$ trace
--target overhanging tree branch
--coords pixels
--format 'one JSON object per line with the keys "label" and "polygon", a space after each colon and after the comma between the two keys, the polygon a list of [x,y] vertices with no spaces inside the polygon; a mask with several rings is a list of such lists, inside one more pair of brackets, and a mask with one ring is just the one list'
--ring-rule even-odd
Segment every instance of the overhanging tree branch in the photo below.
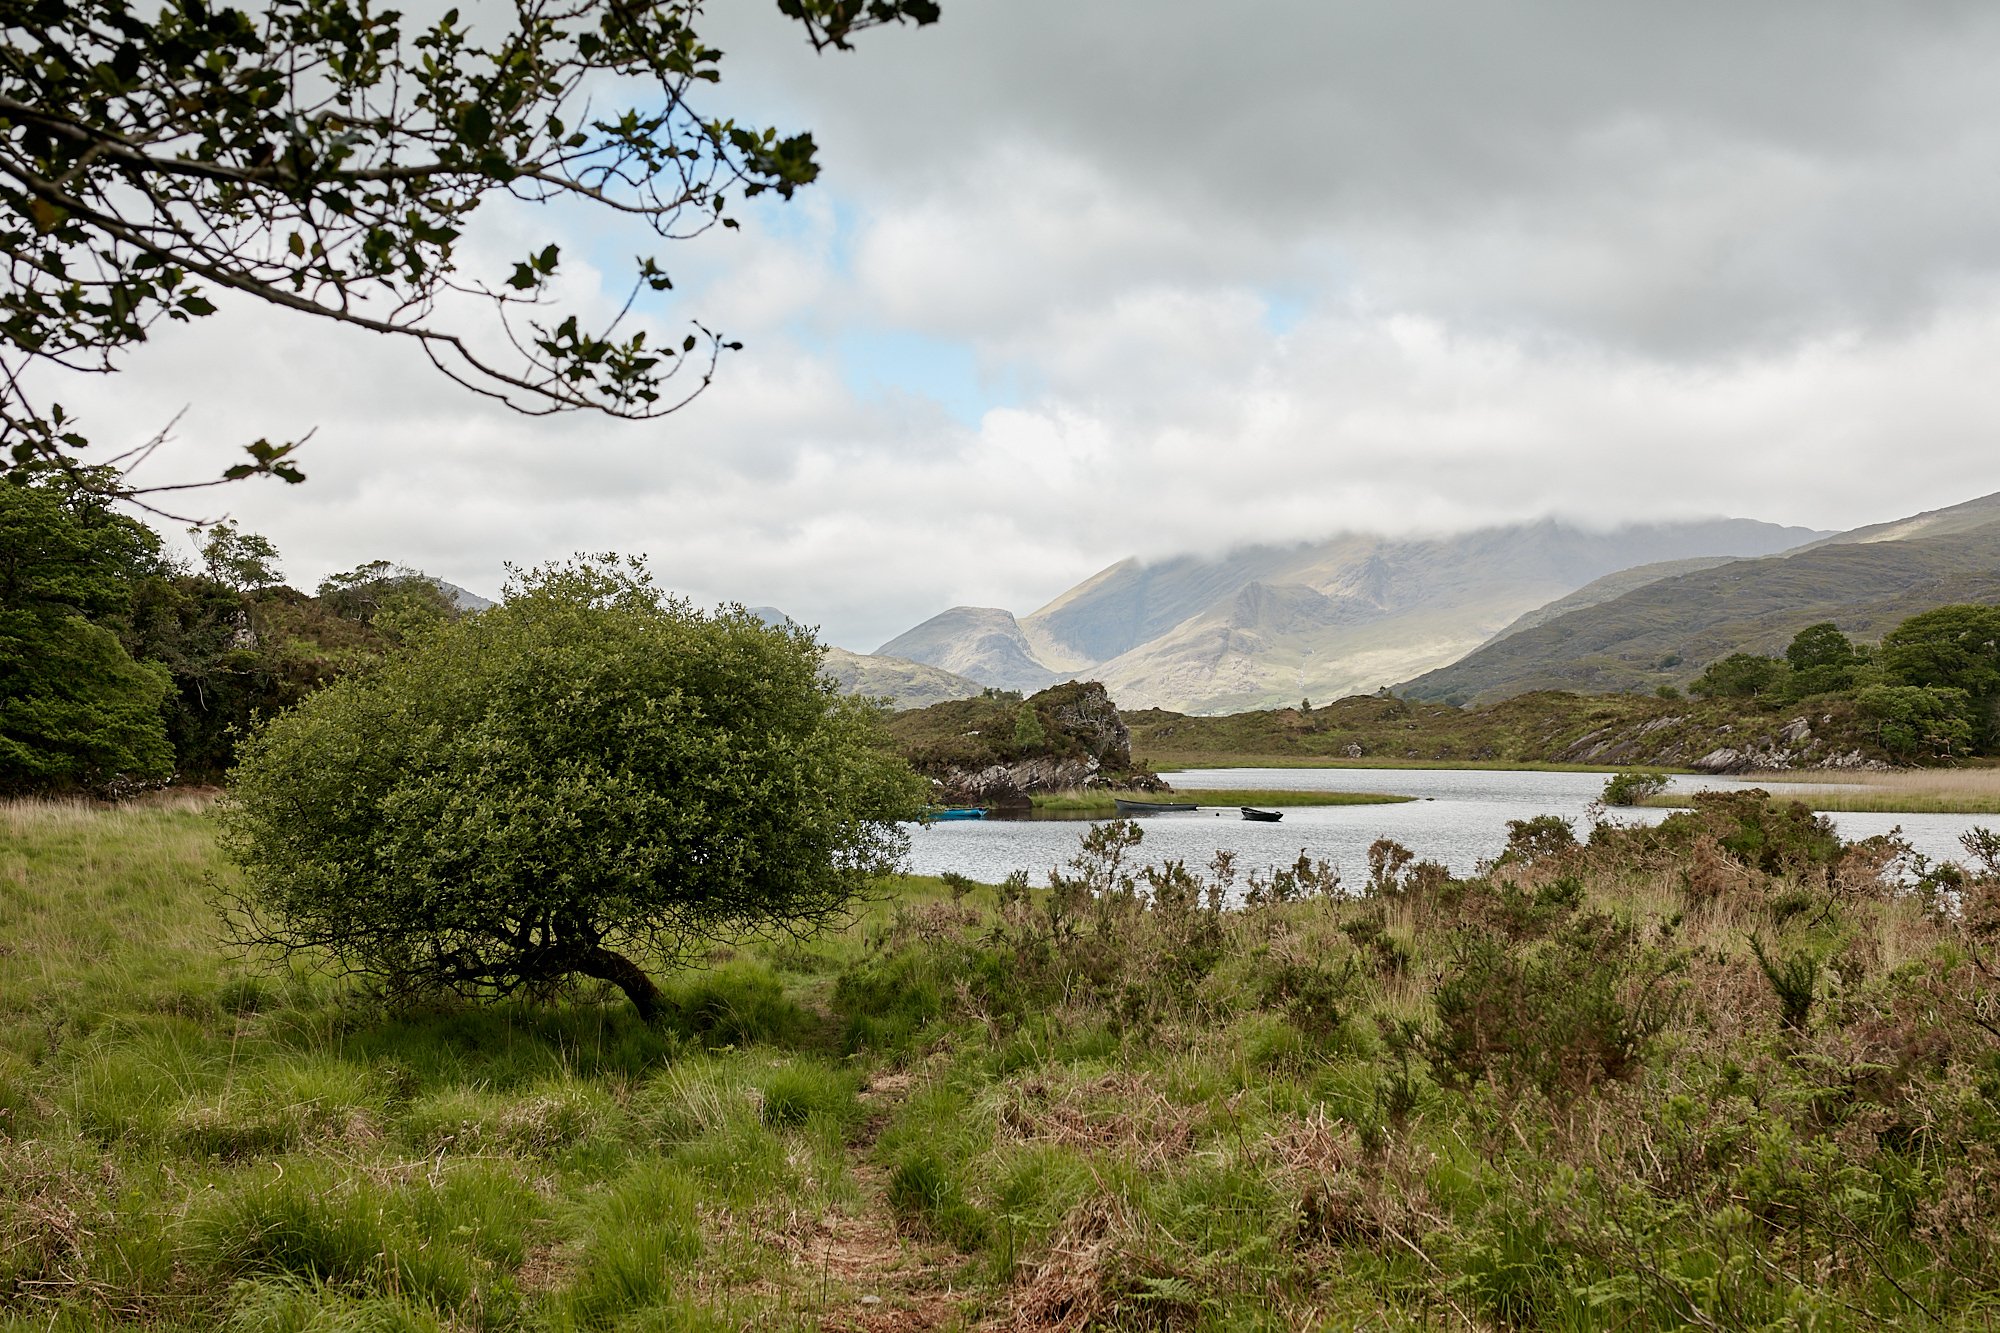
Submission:
{"label": "overhanging tree branch", "polygon": [[[0,0],[0,246],[8,259],[0,280],[0,470],[78,469],[87,442],[68,413],[26,388],[35,366],[115,370],[161,319],[186,322],[215,312],[204,288],[230,290],[288,312],[415,339],[452,380],[531,414],[584,410],[640,419],[678,411],[707,385],[730,342],[696,319],[678,339],[628,327],[634,300],[593,326],[571,312],[516,332],[506,321],[511,307],[544,305],[561,256],[548,244],[490,280],[461,274],[457,244],[468,221],[493,194],[535,202],[567,197],[640,222],[664,241],[737,225],[733,209],[767,190],[786,198],[818,176],[812,137],[701,117],[689,97],[719,79],[720,53],[698,37],[703,0],[513,0],[417,26],[364,0],[274,0],[255,14],[186,0],[138,8],[129,0]],[[844,48],[867,27],[936,21],[935,0],[779,0],[816,48]],[[287,447],[266,445],[228,474],[301,477]],[[673,285],[654,257],[640,256],[632,295],[665,294]],[[603,111],[589,97],[609,82],[626,104]],[[476,308],[496,315],[503,335],[488,346]],[[696,382],[678,393],[664,387],[683,373]]]}

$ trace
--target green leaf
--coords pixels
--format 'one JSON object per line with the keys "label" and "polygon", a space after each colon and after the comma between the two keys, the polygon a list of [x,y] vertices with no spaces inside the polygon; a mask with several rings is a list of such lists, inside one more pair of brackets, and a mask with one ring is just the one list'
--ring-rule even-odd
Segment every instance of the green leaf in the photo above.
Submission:
{"label": "green leaf", "polygon": [[461,123],[461,132],[466,142],[474,147],[484,146],[491,137],[493,126],[492,116],[483,104],[475,102],[468,106]]}

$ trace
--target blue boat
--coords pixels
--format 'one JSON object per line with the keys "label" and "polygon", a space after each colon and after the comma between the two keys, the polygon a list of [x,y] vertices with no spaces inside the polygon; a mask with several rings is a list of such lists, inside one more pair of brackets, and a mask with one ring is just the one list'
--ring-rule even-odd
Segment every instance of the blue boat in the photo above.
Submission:
{"label": "blue boat", "polygon": [[933,810],[928,813],[927,817],[934,821],[969,820],[985,819],[986,811],[981,807],[952,807]]}

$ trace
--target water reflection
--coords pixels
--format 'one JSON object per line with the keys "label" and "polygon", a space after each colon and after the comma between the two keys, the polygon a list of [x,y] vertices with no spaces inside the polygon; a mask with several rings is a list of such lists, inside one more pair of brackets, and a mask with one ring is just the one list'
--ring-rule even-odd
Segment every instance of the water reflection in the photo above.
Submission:
{"label": "water reflection", "polygon": [[[1286,807],[1281,823],[1245,822],[1234,807],[1142,816],[1142,857],[1152,864],[1175,859],[1205,865],[1219,848],[1236,852],[1240,872],[1291,864],[1302,853],[1334,863],[1352,883],[1364,874],[1366,847],[1379,837],[1390,837],[1463,875],[1504,850],[1507,821],[1551,813],[1572,819],[1581,830],[1610,773],[1424,769],[1192,769],[1163,775],[1177,788],[1378,791],[1418,798],[1398,805]],[[1082,816],[1063,819],[965,821],[912,828],[911,869],[920,874],[957,873],[994,883],[1018,869],[1040,884],[1048,870],[1074,856]],[[1962,855],[1957,838],[1974,824],[2000,825],[2000,818],[1956,815],[1839,813],[1831,816],[1844,838],[1861,838],[1898,828],[1924,854],[1938,859]],[[1749,788],[1756,782],[1723,778],[1676,777],[1673,791]],[[1612,815],[1618,822],[1655,823],[1670,811],[1632,808]]]}

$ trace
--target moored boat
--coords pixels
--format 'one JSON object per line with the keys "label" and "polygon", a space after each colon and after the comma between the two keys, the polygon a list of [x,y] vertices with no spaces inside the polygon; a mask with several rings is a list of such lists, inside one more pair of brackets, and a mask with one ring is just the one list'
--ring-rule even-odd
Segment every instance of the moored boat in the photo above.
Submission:
{"label": "moored boat", "polygon": [[930,810],[926,816],[932,821],[977,820],[986,818],[986,811],[979,807],[952,807]]}
{"label": "moored boat", "polygon": [[1274,810],[1269,810],[1246,806],[1239,807],[1243,819],[1256,822],[1279,822],[1282,818],[1282,812]]}

